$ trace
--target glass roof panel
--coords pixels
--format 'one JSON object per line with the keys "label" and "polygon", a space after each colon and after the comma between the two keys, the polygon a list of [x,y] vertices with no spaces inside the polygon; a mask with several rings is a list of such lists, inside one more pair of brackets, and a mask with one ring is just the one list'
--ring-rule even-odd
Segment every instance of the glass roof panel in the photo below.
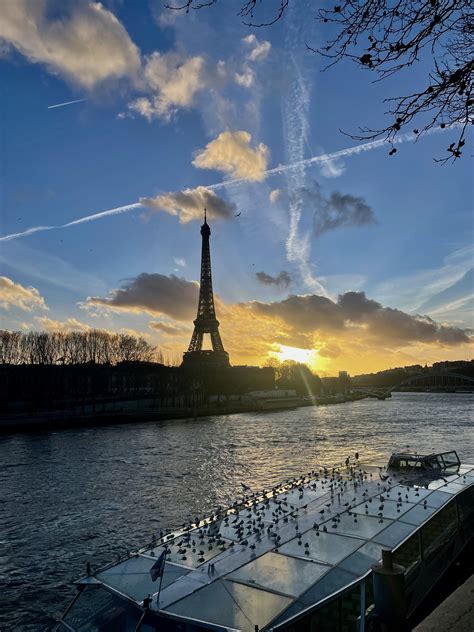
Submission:
{"label": "glass roof panel", "polygon": [[197,591],[185,598],[169,606],[165,610],[176,614],[249,632],[254,632],[256,624],[261,628],[268,623],[292,603],[292,599],[235,582],[224,580],[219,580]]}
{"label": "glass roof panel", "polygon": [[350,535],[361,538],[370,539],[389,525],[392,521],[385,518],[380,518],[362,515],[350,516],[346,513],[345,513],[340,516],[340,523],[335,522],[327,523],[327,528],[332,531],[337,529],[337,533],[341,533],[344,535]]}
{"label": "glass roof panel", "polygon": [[304,560],[286,556],[278,553],[269,552],[249,563],[227,576],[227,578],[254,584],[259,587],[284,593],[296,597],[307,589],[319,579],[324,573],[328,571],[329,567],[308,560]]}
{"label": "glass roof panel", "polygon": [[413,526],[399,521],[396,521],[385,529],[374,538],[374,542],[383,545],[383,546],[392,548],[398,545],[414,531]]}
{"label": "glass roof panel", "polygon": [[[198,534],[198,532],[194,532],[177,538],[167,543],[169,554],[167,559],[172,562],[191,568],[195,568],[211,560],[225,550],[230,548],[234,545],[227,539],[222,538],[220,535],[210,536],[206,534]],[[158,557],[164,547],[155,547],[157,548],[145,552],[145,554]]]}
{"label": "glass roof panel", "polygon": [[426,499],[428,507],[436,507],[436,508],[440,507],[449,501],[452,497],[451,495],[443,491],[434,490]]}
{"label": "glass roof panel", "polygon": [[384,500],[382,503],[378,498],[375,501],[362,503],[351,511],[361,514],[378,517],[381,512],[383,518],[384,517],[391,519],[396,519],[406,512],[415,505],[411,503],[392,500]]}
{"label": "glass roof panel", "polygon": [[131,632],[135,630],[142,613],[141,609],[132,605],[123,598],[113,594],[107,590],[98,586],[89,586],[82,591],[64,617],[65,622],[78,632],[98,632],[106,630],[120,630],[124,632]]}
{"label": "glass roof panel", "polygon": [[382,548],[380,544],[373,542],[369,542],[363,546],[343,561],[338,567],[344,570],[361,575],[368,571],[372,565],[380,560],[382,556],[381,552]]}
{"label": "glass roof panel", "polygon": [[337,568],[333,568],[327,573],[314,585],[299,597],[299,601],[304,603],[307,605],[311,605],[337,591],[355,580],[357,576],[350,572]]}
{"label": "glass roof panel", "polygon": [[[140,555],[137,557],[133,557],[118,564],[98,574],[97,578],[106,584],[127,595],[138,601],[142,601],[148,594],[152,594],[157,591],[158,582],[152,582],[149,570],[157,560]],[[187,569],[173,564],[166,563],[162,584],[162,589],[189,571]]]}
{"label": "glass roof panel", "polygon": [[465,482],[464,485],[461,481],[460,484],[456,482],[456,483],[452,482],[452,483],[445,484],[440,490],[450,494],[456,494],[462,491],[467,485]]}
{"label": "glass roof panel", "polygon": [[417,503],[421,500],[423,500],[431,493],[430,490],[420,487],[398,485],[391,488],[390,490],[383,494],[383,496],[390,500],[398,501],[399,498],[403,502]]}
{"label": "glass roof panel", "polygon": [[[319,533],[314,530],[304,533],[301,539],[302,544],[298,546],[298,541],[296,538],[280,547],[279,551],[284,554],[300,556],[306,556],[305,551],[307,549],[309,553],[308,557],[314,560],[324,562],[331,565],[335,565],[362,545],[364,541],[353,537],[346,537],[339,534],[329,533],[325,533],[320,528]],[[304,547],[307,542],[310,547]]]}
{"label": "glass roof panel", "polygon": [[412,525],[418,525],[422,524],[425,520],[437,510],[437,508],[426,505],[421,504],[415,506],[402,517],[401,520]]}

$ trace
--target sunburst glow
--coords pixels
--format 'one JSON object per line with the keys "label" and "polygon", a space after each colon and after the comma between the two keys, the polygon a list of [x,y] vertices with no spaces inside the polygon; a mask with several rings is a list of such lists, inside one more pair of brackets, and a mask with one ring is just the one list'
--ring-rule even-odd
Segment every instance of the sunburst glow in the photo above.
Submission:
{"label": "sunburst glow", "polygon": [[305,364],[313,369],[317,368],[319,355],[317,351],[313,349],[306,349],[288,346],[279,344],[278,346],[279,350],[270,352],[272,353],[270,354],[281,362],[289,360]]}

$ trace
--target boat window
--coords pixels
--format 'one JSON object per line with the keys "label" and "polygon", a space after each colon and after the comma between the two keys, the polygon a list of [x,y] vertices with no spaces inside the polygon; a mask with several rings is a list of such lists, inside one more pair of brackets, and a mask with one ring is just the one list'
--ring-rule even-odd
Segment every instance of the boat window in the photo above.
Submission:
{"label": "boat window", "polygon": [[339,632],[341,629],[341,598],[337,598],[316,611],[310,617],[310,629],[320,632]]}
{"label": "boat window", "polygon": [[445,467],[459,466],[460,465],[460,461],[458,456],[456,452],[452,451],[454,452],[450,452],[444,453],[440,455],[444,461]]}
{"label": "boat window", "polygon": [[341,597],[341,632],[353,632],[353,630],[357,628],[356,624],[361,614],[361,586],[358,584],[345,591]]}
{"label": "boat window", "polygon": [[394,562],[401,565],[405,568],[405,574],[406,576],[414,569],[421,559],[421,553],[419,532],[417,532],[412,536],[394,552]]}
{"label": "boat window", "polygon": [[173,620],[168,617],[164,618],[151,611],[147,611],[144,616],[138,628],[137,627],[138,632],[210,632],[210,627],[199,626],[193,623],[186,622],[177,620]]}
{"label": "boat window", "polygon": [[457,522],[456,502],[451,502],[428,521],[428,523],[422,527],[422,543],[424,555],[427,555],[430,551],[434,550],[451,531],[456,528]]}
{"label": "boat window", "polygon": [[435,456],[434,457],[430,457],[430,458],[425,460],[425,466],[429,469],[440,469],[443,467],[442,463],[437,459],[439,458]]}
{"label": "boat window", "polygon": [[119,630],[125,632],[134,631],[142,613],[140,609],[123,599],[98,586],[87,586],[83,590],[70,609],[64,617],[64,621],[78,632],[112,632]]}
{"label": "boat window", "polygon": [[462,521],[466,521],[474,516],[474,486],[471,486],[461,493],[457,498],[458,505],[460,514],[460,518]]}

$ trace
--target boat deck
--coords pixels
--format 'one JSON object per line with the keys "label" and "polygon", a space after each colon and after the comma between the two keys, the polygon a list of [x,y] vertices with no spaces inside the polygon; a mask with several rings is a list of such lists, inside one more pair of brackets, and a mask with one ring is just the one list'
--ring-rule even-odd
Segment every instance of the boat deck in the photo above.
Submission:
{"label": "boat deck", "polygon": [[[382,548],[393,549],[410,537],[417,529],[456,495],[474,483],[474,465],[463,464],[454,473],[445,472],[437,478],[421,475],[406,481],[406,474],[388,472],[383,468],[364,466],[356,463],[347,467],[321,469],[269,490],[245,496],[233,506],[197,523],[191,523],[180,531],[167,534],[127,559],[98,571],[92,577],[84,578],[80,583],[101,583],[139,603],[152,594],[151,610],[164,612],[173,617],[207,625],[253,632],[256,625],[261,629],[273,627],[291,618],[364,576],[380,558]],[[157,592],[160,579],[153,583],[149,571],[166,546],[168,553],[158,603]]]}

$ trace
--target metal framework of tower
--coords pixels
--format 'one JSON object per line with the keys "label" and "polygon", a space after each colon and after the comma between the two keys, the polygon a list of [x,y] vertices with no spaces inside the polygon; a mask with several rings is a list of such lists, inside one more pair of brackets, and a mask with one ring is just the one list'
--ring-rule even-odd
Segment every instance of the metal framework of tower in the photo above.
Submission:
{"label": "metal framework of tower", "polygon": [[[223,346],[219,331],[219,322],[216,317],[212,285],[211,260],[209,243],[211,231],[208,224],[205,209],[204,214],[204,223],[201,227],[202,244],[200,289],[197,316],[194,322],[194,329],[188,349],[184,354],[182,366],[189,368],[217,368],[230,366],[229,357]],[[202,350],[204,334],[210,334],[212,350]]]}

